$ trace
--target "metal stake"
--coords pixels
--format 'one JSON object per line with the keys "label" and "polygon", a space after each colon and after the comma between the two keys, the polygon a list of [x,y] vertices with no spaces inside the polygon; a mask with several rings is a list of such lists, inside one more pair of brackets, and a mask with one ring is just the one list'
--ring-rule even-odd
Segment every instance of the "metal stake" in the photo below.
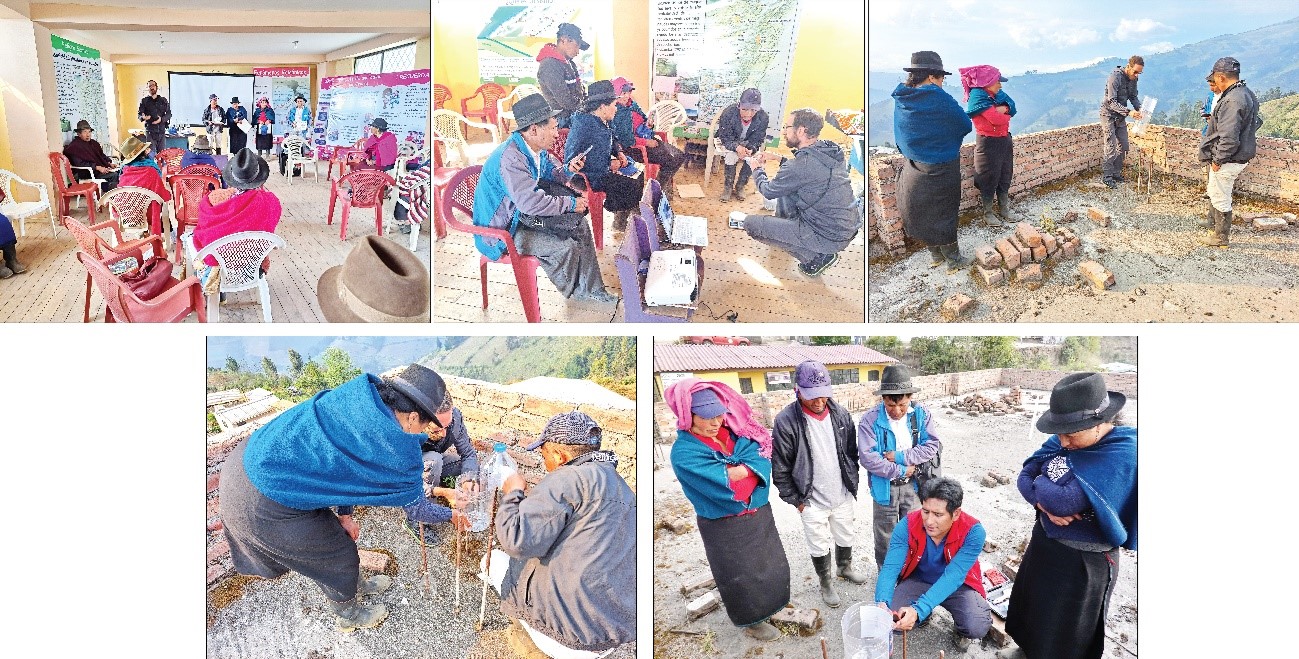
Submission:
{"label": "metal stake", "polygon": [[431,595],[431,588],[428,570],[427,547],[425,539],[424,523],[418,522],[420,530],[420,538],[422,558],[422,568],[426,590]]}
{"label": "metal stake", "polygon": [[486,595],[489,579],[491,559],[491,553],[494,540],[494,523],[497,512],[497,491],[493,491],[492,496],[492,507],[491,520],[488,530],[488,543],[485,555],[485,562],[483,578],[483,587],[480,600],[480,609],[479,620],[477,624],[477,631],[481,632],[484,626],[485,615]]}
{"label": "metal stake", "polygon": [[456,577],[455,590],[454,613],[458,615],[460,611],[461,595],[462,555],[462,539],[463,530],[458,525],[454,525],[454,518],[453,525],[456,531]]}

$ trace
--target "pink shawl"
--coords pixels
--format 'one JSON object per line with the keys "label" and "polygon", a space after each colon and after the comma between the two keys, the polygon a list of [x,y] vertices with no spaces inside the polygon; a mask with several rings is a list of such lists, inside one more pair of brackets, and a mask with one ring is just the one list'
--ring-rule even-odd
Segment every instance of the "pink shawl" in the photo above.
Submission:
{"label": "pink shawl", "polygon": [[[193,234],[195,248],[199,250],[214,241],[225,236],[244,231],[257,231],[274,232],[281,215],[281,204],[273,193],[262,188],[258,188],[240,193],[213,206],[208,194],[204,196],[199,205],[198,221]],[[216,265],[215,259],[209,255],[204,261],[209,265]]]}
{"label": "pink shawl", "polygon": [[971,90],[975,88],[984,88],[999,81],[1001,74],[997,68],[990,65],[977,65],[972,67],[960,68],[959,72],[962,86],[964,91],[964,100],[968,102]]}
{"label": "pink shawl", "polygon": [[741,395],[724,383],[713,381],[704,381],[697,378],[686,378],[668,387],[664,394],[665,402],[677,417],[677,427],[681,430],[688,430],[692,425],[691,402],[691,393],[705,389],[712,389],[717,395],[728,411],[724,415],[724,423],[734,434],[752,439],[759,444],[759,454],[766,458],[770,458],[772,451],[772,437],[769,431],[757,421],[751,408]]}

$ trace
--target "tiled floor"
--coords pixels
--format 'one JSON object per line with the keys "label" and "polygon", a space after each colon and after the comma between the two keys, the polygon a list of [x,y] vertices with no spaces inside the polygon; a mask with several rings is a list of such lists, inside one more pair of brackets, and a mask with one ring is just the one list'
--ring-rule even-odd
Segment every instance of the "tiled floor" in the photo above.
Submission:
{"label": "tiled floor", "polygon": [[[706,269],[701,300],[703,304],[694,317],[694,322],[724,322],[727,311],[737,312],[739,322],[864,322],[864,240],[862,233],[842,254],[839,262],[819,278],[809,278],[797,271],[797,262],[786,253],[751,240],[742,230],[729,229],[726,218],[732,209],[761,214],[761,199],[750,182],[745,201],[718,202],[721,176],[715,171],[702,199],[677,198],[673,209],[679,214],[701,216],[709,219],[709,244],[702,254]],[[526,322],[511,267],[488,264],[489,309],[482,310],[477,253],[470,235],[452,230],[447,238],[436,242],[434,281],[434,320],[441,322]],[[622,302],[617,305],[565,300],[539,270],[542,321],[551,322],[607,322],[623,320]],[[604,280],[610,292],[620,292],[614,258],[621,242],[611,233],[612,214],[605,212],[605,246],[599,257]],[[684,168],[676,175],[676,184],[703,183],[703,167]],[[773,174],[777,168],[774,163],[767,166]]]}
{"label": "tiled floor", "polygon": [[[324,162],[320,167],[322,175],[318,183],[309,175],[290,184],[278,174],[278,163],[274,164],[266,187],[279,197],[284,211],[276,233],[286,241],[287,248],[273,252],[269,274],[273,322],[325,322],[316,299],[316,286],[321,274],[330,267],[341,264],[352,248],[365,236],[375,233],[372,211],[361,210],[349,217],[348,240],[339,241],[340,203],[332,226],[324,223],[331,186],[324,177]],[[28,236],[19,238],[19,257],[29,272],[0,282],[0,322],[81,322],[84,315],[85,270],[75,258],[76,242],[61,226],[53,237],[48,219],[42,216],[27,219]],[[228,294],[219,311],[219,322],[263,322],[257,289]],[[97,289],[91,293],[91,321],[104,321],[104,302]],[[424,227],[415,252],[425,264],[429,263],[429,230]],[[409,235],[389,232],[389,238],[406,247]],[[391,199],[385,210],[385,232],[391,228]],[[71,214],[82,222],[88,218],[84,205]],[[186,322],[195,322],[195,315]]]}

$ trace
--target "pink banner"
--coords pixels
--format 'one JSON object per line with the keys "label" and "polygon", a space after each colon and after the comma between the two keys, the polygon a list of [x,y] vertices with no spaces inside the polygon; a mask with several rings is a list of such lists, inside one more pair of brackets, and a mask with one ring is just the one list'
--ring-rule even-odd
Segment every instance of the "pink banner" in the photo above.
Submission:
{"label": "pink banner", "polygon": [[378,74],[358,74],[323,78],[320,82],[321,89],[356,87],[391,86],[418,84],[426,84],[430,82],[430,69]]}
{"label": "pink banner", "polygon": [[254,75],[257,77],[308,77],[312,74],[310,67],[276,67],[274,68],[254,68]]}

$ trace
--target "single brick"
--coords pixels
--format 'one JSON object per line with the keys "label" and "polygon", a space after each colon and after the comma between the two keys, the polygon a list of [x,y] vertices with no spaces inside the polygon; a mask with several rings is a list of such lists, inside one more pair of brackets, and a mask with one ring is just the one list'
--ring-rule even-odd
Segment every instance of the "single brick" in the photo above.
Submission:
{"label": "single brick", "polygon": [[381,552],[359,549],[358,550],[361,568],[374,572],[381,572],[385,570],[388,564],[389,556]]}
{"label": "single brick", "polygon": [[687,619],[691,621],[695,620],[719,608],[721,604],[720,596],[716,590],[710,590],[687,604]]}
{"label": "single brick", "polygon": [[1008,238],[1014,248],[1019,252],[1021,264],[1031,262],[1032,258],[1031,250],[1026,246],[1016,237],[1013,235]]}
{"label": "single brick", "polygon": [[1055,251],[1057,249],[1058,243],[1056,238],[1048,233],[1042,233],[1042,243],[1047,249],[1048,253]]}
{"label": "single brick", "polygon": [[985,285],[990,287],[999,285],[1005,282],[1005,278],[1006,274],[1004,270],[998,267],[992,268],[987,268],[980,266],[976,266],[975,271],[979,278],[979,281]]}
{"label": "single brick", "polygon": [[977,303],[973,299],[963,294],[957,293],[944,302],[940,310],[940,314],[949,321],[954,321],[973,307]]}
{"label": "single brick", "polygon": [[810,631],[815,632],[823,626],[824,622],[818,609],[798,609],[790,607],[785,607],[771,616],[773,622],[793,624]]}
{"label": "single brick", "polygon": [[1112,216],[1109,212],[1097,207],[1088,207],[1087,211],[1090,219],[1096,224],[1103,227],[1109,227]]}
{"label": "single brick", "polygon": [[207,524],[207,531],[219,531],[223,529],[223,523],[219,518],[215,518]]}
{"label": "single brick", "polygon": [[1006,269],[1013,271],[1018,268],[1021,262],[1019,250],[1007,239],[1004,238],[997,241],[996,246],[997,251],[1001,256]]}
{"label": "single brick", "polygon": [[1039,247],[1042,243],[1042,236],[1039,231],[1030,224],[1026,222],[1019,222],[1015,228],[1015,235],[1021,243],[1030,248]]}
{"label": "single brick", "polygon": [[1104,290],[1115,285],[1114,275],[1100,264],[1094,261],[1085,261],[1079,265],[1079,270],[1083,277],[1099,290]]}
{"label": "single brick", "polygon": [[1286,229],[1288,225],[1285,219],[1273,217],[1259,217],[1252,220],[1253,228],[1258,231],[1269,231]]}
{"label": "single brick", "polygon": [[221,540],[209,548],[207,552],[207,563],[213,563],[218,561],[224,556],[229,554],[230,550],[229,543],[225,540]]}
{"label": "single brick", "polygon": [[715,588],[715,582],[714,577],[710,574],[704,573],[682,584],[680,591],[683,596],[687,596],[696,591],[706,588]]}
{"label": "single brick", "polygon": [[1043,279],[1042,266],[1036,263],[1027,264],[1016,270],[1014,276],[1017,283],[1040,283]]}
{"label": "single brick", "polygon": [[1003,648],[1009,645],[1011,640],[1005,629],[1005,623],[997,616],[993,616],[992,620],[992,624],[985,638],[992,643],[995,647]]}
{"label": "single brick", "polygon": [[207,571],[207,583],[209,587],[230,573],[231,569],[223,565],[217,564],[209,567]]}
{"label": "single brick", "polygon": [[992,244],[983,244],[976,247],[974,251],[974,257],[980,267],[987,268],[997,268],[1002,264],[1003,260],[997,249]]}
{"label": "single brick", "polygon": [[1048,251],[1045,245],[1040,245],[1031,249],[1032,259],[1035,262],[1040,263],[1045,261]]}
{"label": "single brick", "polygon": [[212,492],[218,488],[219,484],[220,472],[218,471],[209,476],[207,480],[207,492]]}

